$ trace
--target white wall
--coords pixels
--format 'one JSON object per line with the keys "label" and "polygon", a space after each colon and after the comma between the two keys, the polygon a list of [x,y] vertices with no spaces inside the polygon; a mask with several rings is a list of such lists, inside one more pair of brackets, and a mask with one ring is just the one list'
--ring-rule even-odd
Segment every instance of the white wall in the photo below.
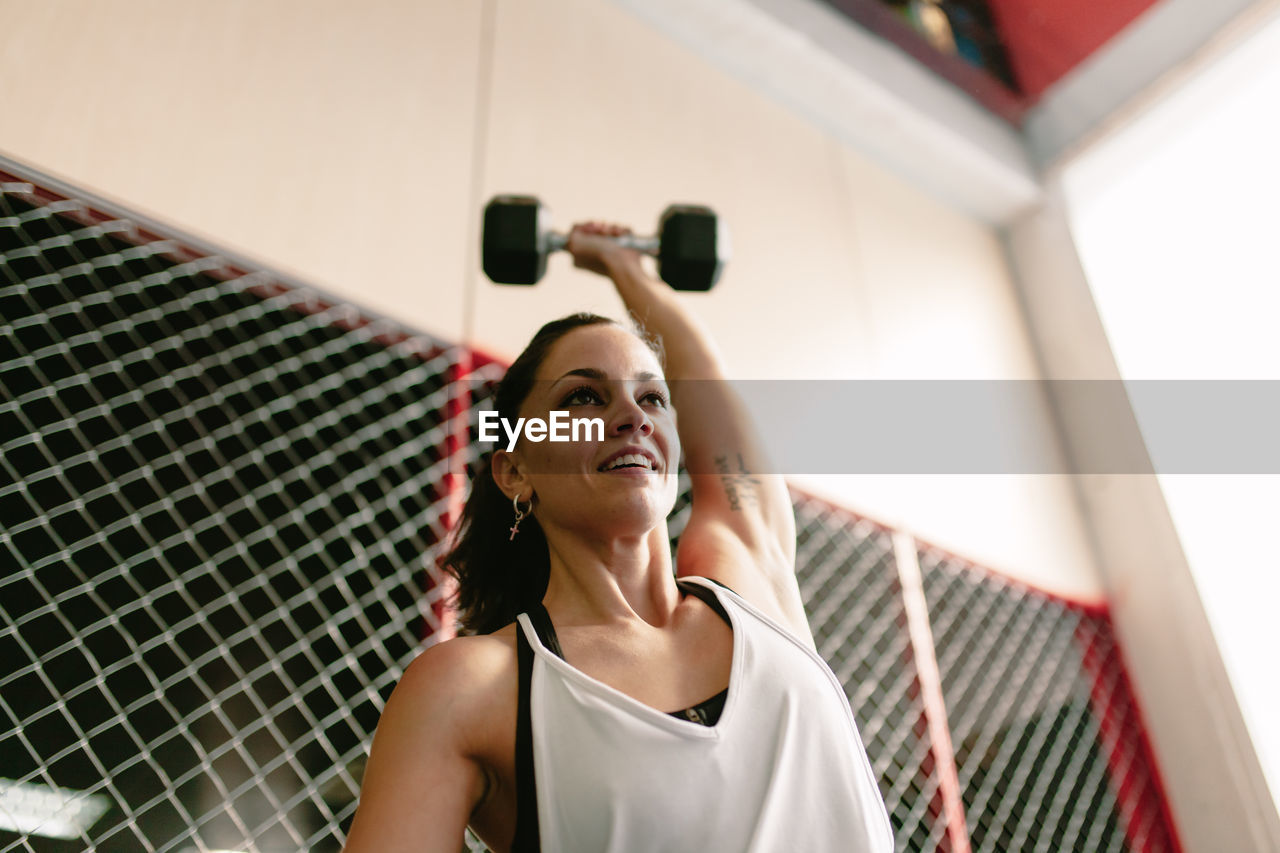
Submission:
{"label": "white wall", "polygon": [[[562,224],[589,217],[613,218],[647,231],[668,201],[701,201],[715,205],[733,229],[735,256],[720,289],[686,299],[716,334],[735,376],[743,378],[1035,378],[1039,374],[997,233],[970,217],[949,208],[604,0],[450,3],[219,0],[178,4],[141,0],[109,5],[70,0],[35,4],[0,0],[0,77],[7,87],[0,122],[1,151],[425,330],[511,358],[542,322],[578,309],[620,314],[621,304],[603,282],[574,271],[561,256],[540,288],[521,289],[491,285],[478,271],[479,211],[493,192],[530,192],[544,196]],[[807,477],[796,482],[973,560],[1064,594],[1096,601],[1102,592],[1071,491],[1061,477]]]}
{"label": "white wall", "polygon": [[465,244],[471,235],[471,218],[457,215],[468,204],[482,4],[393,2],[348,3],[337,0],[219,0],[202,3],[137,0],[108,4],[71,0],[37,3],[2,0],[0,46],[0,151],[362,303],[377,311],[447,334],[458,334]]}

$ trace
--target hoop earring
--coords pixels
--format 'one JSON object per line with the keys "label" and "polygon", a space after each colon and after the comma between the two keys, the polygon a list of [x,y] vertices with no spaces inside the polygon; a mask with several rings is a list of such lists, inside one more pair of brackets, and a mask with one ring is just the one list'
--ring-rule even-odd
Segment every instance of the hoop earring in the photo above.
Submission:
{"label": "hoop earring", "polygon": [[515,521],[510,530],[509,542],[513,540],[518,532],[518,528],[520,523],[527,515],[531,514],[532,506],[533,502],[531,497],[529,501],[529,512],[522,511],[519,505],[519,492],[513,498],[513,504],[515,515]]}

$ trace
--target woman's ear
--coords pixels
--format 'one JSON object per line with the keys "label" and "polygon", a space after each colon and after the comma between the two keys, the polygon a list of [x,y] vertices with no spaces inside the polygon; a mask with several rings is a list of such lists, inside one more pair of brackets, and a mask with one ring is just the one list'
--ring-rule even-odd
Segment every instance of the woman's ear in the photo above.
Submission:
{"label": "woman's ear", "polygon": [[530,499],[530,486],[527,475],[514,453],[502,450],[494,450],[491,461],[491,471],[495,483],[508,499],[512,499],[515,495],[519,494],[523,500]]}

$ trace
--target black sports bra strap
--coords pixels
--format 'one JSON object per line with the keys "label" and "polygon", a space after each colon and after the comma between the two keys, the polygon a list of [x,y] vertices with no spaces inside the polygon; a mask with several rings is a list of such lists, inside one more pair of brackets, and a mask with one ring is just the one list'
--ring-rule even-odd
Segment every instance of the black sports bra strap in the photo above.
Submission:
{"label": "black sports bra strap", "polygon": [[558,641],[550,616],[541,602],[537,602],[535,606],[531,607],[527,613],[543,645],[563,660],[565,656]]}
{"label": "black sports bra strap", "polygon": [[530,698],[534,654],[521,625],[517,623],[516,631],[518,668],[518,710],[515,749],[516,802],[516,827],[510,853],[535,853],[540,850],[540,838],[533,752]]}
{"label": "black sports bra strap", "polygon": [[[714,592],[706,587],[696,583],[688,583],[682,579],[677,582],[681,588],[699,597],[710,607],[728,624],[732,627],[732,623],[724,607]],[[727,590],[733,590],[719,582],[707,577],[710,581]]]}

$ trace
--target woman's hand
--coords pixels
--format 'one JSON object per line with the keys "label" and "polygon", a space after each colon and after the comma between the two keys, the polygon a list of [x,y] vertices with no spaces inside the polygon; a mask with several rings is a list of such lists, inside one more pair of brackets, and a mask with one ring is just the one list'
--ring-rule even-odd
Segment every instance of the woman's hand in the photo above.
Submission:
{"label": "woman's hand", "polygon": [[573,256],[575,266],[602,275],[612,277],[620,265],[639,264],[640,253],[636,250],[624,247],[617,242],[617,238],[632,234],[630,229],[620,225],[592,221],[575,225],[571,231],[565,248]]}

